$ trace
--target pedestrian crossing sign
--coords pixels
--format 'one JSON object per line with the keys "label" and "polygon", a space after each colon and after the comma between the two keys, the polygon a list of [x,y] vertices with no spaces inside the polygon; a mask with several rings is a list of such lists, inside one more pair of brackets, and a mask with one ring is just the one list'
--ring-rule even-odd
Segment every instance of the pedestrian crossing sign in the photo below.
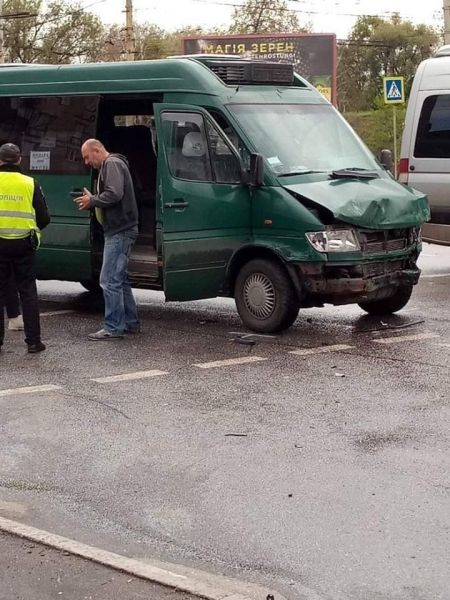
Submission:
{"label": "pedestrian crossing sign", "polygon": [[385,103],[390,104],[403,103],[405,102],[404,89],[404,81],[403,77],[397,77],[383,77],[384,89],[384,97]]}

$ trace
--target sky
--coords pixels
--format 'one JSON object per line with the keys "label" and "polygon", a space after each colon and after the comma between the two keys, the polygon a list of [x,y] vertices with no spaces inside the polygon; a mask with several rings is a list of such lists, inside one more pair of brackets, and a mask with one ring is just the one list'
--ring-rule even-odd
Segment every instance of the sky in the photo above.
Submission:
{"label": "sky", "polygon": [[[311,23],[313,33],[335,33],[339,39],[345,39],[359,15],[367,14],[388,17],[394,12],[398,12],[403,19],[408,19],[415,23],[422,23],[438,27],[443,25],[442,0],[376,0],[295,0],[291,0],[288,4],[289,8],[298,11],[298,16],[301,23]],[[234,7],[243,4],[244,0],[133,0],[133,9],[135,22],[149,22],[170,31],[189,25],[206,27],[221,26],[229,26]],[[125,0],[82,0],[82,6],[99,15],[105,23],[124,23]]]}

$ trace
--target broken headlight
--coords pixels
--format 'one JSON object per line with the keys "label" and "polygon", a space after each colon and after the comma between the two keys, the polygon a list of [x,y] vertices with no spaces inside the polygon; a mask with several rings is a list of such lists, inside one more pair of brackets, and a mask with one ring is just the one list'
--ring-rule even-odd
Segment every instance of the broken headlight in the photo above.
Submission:
{"label": "broken headlight", "polygon": [[327,229],[324,231],[306,233],[306,236],[309,242],[315,250],[326,253],[333,252],[351,252],[360,251],[360,245],[353,229]]}

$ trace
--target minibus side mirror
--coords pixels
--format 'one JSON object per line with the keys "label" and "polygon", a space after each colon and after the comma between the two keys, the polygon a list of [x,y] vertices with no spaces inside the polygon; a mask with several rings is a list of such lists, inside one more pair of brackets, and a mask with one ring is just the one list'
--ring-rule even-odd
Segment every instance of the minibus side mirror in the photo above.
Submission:
{"label": "minibus side mirror", "polygon": [[390,171],[392,169],[393,163],[393,158],[391,150],[387,149],[383,149],[380,153],[380,161],[382,165],[385,169]]}
{"label": "minibus side mirror", "polygon": [[254,187],[259,187],[263,185],[264,177],[264,162],[262,154],[252,153],[250,156],[250,164],[249,169],[247,173],[246,182],[249,186]]}

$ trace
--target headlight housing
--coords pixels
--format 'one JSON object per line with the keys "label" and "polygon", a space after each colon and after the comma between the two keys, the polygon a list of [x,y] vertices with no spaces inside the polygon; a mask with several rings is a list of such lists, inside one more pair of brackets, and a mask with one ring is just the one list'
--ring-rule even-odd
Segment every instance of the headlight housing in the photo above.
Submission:
{"label": "headlight housing", "polygon": [[325,231],[311,232],[306,233],[306,236],[309,242],[315,250],[323,253],[338,252],[351,252],[360,251],[360,244],[353,229],[326,229]]}
{"label": "headlight housing", "polygon": [[421,227],[414,227],[409,230],[408,240],[408,244],[410,244],[410,245],[415,243],[420,244],[422,243],[422,240]]}

